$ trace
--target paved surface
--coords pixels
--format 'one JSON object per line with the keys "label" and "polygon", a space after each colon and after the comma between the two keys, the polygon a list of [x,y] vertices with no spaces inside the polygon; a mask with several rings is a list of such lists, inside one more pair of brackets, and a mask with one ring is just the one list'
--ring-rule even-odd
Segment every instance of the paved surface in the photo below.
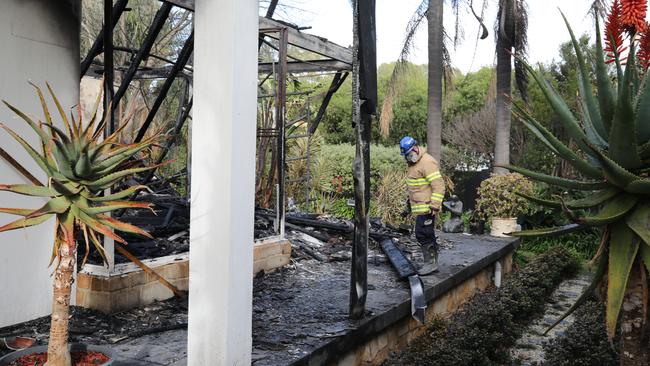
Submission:
{"label": "paved surface", "polygon": [[176,366],[187,365],[187,330],[175,330],[146,336],[127,342],[112,346],[118,357],[114,365],[117,366]]}
{"label": "paved surface", "polygon": [[[410,292],[407,283],[399,280],[396,273],[380,250],[369,249],[367,313],[366,318],[358,323],[347,318],[350,280],[350,261],[325,264],[317,261],[301,261],[292,268],[265,276],[255,281],[253,325],[253,364],[257,366],[286,365],[296,362],[308,364],[308,357],[317,349],[331,346],[330,353],[339,352],[341,348],[352,347],[363,341],[354,332],[367,334],[368,329],[377,329],[400,319],[410,313]],[[427,298],[437,297],[456,284],[480,271],[489,259],[517,240],[479,236],[470,236],[459,234],[438,234],[451,248],[442,250],[439,257],[440,271],[434,275],[423,277]]]}

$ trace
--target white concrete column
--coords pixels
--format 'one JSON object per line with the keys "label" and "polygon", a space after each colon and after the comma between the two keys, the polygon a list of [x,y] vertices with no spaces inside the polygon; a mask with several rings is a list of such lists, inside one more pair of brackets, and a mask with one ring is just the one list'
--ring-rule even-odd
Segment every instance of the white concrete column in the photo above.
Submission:
{"label": "white concrete column", "polygon": [[194,110],[192,132],[191,225],[188,364],[194,366],[217,366],[250,365],[252,344],[252,285],[254,198],[254,166],[255,152],[258,15],[258,2],[254,0],[196,0],[195,16],[194,87]]}

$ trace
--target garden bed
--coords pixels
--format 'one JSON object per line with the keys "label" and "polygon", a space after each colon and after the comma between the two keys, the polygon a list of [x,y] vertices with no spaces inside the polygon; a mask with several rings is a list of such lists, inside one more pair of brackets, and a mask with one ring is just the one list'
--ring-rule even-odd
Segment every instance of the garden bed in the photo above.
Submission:
{"label": "garden bed", "polygon": [[539,256],[524,268],[514,273],[501,288],[477,295],[460,311],[455,314],[446,322],[441,320],[437,322],[405,352],[390,359],[385,365],[451,365],[464,366],[509,364],[509,348],[513,346],[521,331],[523,326],[541,312],[548,297],[562,280],[575,274],[579,268],[577,261],[565,250],[555,249],[547,253]]}
{"label": "garden bed", "polygon": [[566,331],[565,336],[557,338],[544,347],[545,359],[542,366],[563,366],[568,365],[567,361],[570,360],[572,366],[588,366],[592,365],[607,366],[616,366],[620,364],[618,352],[608,341],[605,327],[603,303],[594,298],[585,303],[575,311],[575,321]]}

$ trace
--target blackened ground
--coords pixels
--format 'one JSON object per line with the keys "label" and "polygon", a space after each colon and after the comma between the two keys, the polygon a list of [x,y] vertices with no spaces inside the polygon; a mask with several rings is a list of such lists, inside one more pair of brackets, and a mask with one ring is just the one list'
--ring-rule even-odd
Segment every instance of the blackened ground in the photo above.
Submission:
{"label": "blackened ground", "polygon": [[[348,320],[348,306],[350,279],[350,246],[348,234],[338,232],[306,228],[328,236],[328,241],[317,240],[299,231],[288,230],[288,236],[293,240],[294,257],[292,263],[278,272],[260,275],[254,280],[253,327],[253,360],[255,365],[283,365],[298,361],[318,349],[342,342],[356,330],[376,321],[389,323],[400,319],[384,319],[385,314],[395,314],[395,308],[409,308],[410,293],[407,283],[400,280],[385,256],[374,242],[370,245],[368,261],[368,294],[366,318],[360,322]],[[158,347],[153,352],[163,358],[161,348],[178,350],[186,335],[187,310],[183,302],[174,299],[111,315],[73,307],[71,340],[95,344],[113,344],[135,350],[131,358],[136,360],[142,348]],[[515,240],[441,233],[440,272],[423,278],[426,294],[437,293],[441,284],[460,283],[473,273],[505,250],[512,250]],[[47,343],[49,318],[42,318],[0,330],[0,337],[18,335],[35,337],[40,344]],[[396,232],[392,232],[402,250],[417,263],[421,261],[419,247],[412,237]],[[375,223],[372,230],[390,232],[391,228],[384,228]],[[304,249],[323,256],[322,261],[315,258]],[[158,359],[156,365],[169,364]],[[145,333],[161,332],[152,335]]]}
{"label": "blackened ground", "polygon": [[[171,237],[175,240],[170,240],[167,238],[156,238],[151,240],[141,241],[134,240],[129,242],[126,249],[140,260],[155,258],[189,252],[189,233],[183,230],[180,237]],[[91,248],[87,263],[102,266],[103,262],[101,257],[94,247]],[[78,259],[79,271],[81,268],[82,261],[86,251],[85,246],[80,244],[78,251]],[[116,251],[115,254],[115,263],[127,263],[131,261]]]}
{"label": "blackened ground", "polygon": [[[348,308],[350,277],[350,261],[338,261],[322,262],[315,259],[302,259],[278,272],[265,275],[256,279],[254,285],[253,344],[253,364],[257,366],[264,365],[287,365],[308,357],[315,350],[339,342],[370,322],[384,323],[399,320],[383,318],[390,311],[410,301],[410,292],[406,282],[400,280],[380,249],[369,247],[367,315],[363,321],[352,321],[348,319]],[[470,275],[466,269],[476,265],[487,257],[512,244],[514,240],[440,233],[439,237],[445,245],[440,254],[440,271],[434,275],[422,277],[426,292],[435,292],[438,285],[451,278],[460,283]],[[412,239],[402,236],[397,243],[419,262],[420,252]],[[349,252],[349,244],[326,243],[320,251],[326,254],[338,247],[347,248],[339,253]],[[363,339],[356,339],[350,346],[360,345]]]}
{"label": "blackened ground", "polygon": [[[83,308],[73,306],[71,310],[70,337],[70,342],[81,342],[89,344],[114,344],[142,337],[147,334],[162,332],[168,330],[187,328],[187,302],[177,298],[168,300],[109,315]],[[36,319],[31,321],[0,329],[0,338],[15,336],[31,337],[37,339],[37,345],[46,344],[49,337],[50,316]],[[4,348],[4,342],[0,341],[0,357],[12,351]]]}

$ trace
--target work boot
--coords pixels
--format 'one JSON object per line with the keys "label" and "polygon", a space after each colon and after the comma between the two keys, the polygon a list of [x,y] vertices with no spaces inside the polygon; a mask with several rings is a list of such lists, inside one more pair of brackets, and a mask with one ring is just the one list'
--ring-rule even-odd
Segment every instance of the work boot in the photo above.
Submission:
{"label": "work boot", "polygon": [[438,254],[433,244],[421,245],[423,256],[423,265],[419,268],[418,273],[423,276],[431,274],[438,271],[438,263],[437,265]]}

